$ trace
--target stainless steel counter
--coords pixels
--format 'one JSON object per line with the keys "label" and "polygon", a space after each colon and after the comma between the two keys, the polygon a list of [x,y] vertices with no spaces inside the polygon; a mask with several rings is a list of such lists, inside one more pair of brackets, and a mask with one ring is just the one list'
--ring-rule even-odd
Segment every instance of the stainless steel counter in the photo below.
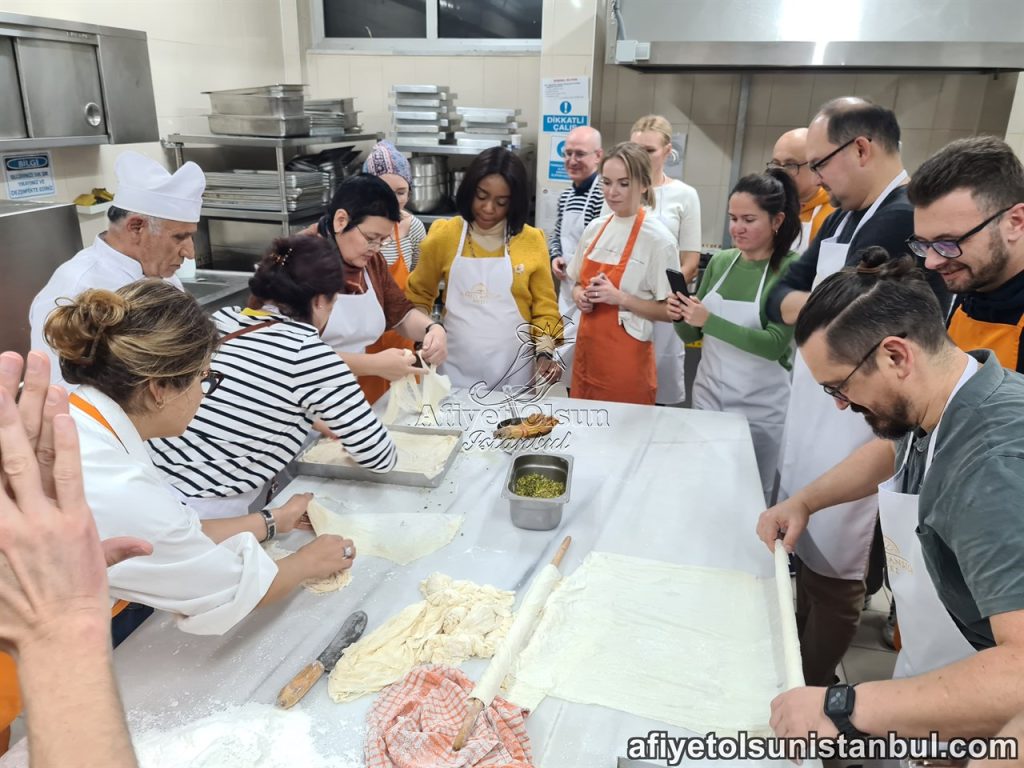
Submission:
{"label": "stainless steel counter", "polygon": [[231,306],[245,306],[249,296],[248,282],[251,277],[250,273],[230,271],[198,269],[194,278],[182,280],[184,288],[195,297],[208,313],[212,313],[221,308]]}

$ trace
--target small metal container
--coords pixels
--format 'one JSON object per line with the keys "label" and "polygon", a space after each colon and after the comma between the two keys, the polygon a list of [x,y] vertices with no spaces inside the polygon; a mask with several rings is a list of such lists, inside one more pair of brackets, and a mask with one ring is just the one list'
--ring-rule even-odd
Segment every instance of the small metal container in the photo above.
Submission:
{"label": "small metal container", "polygon": [[[530,530],[552,530],[560,524],[564,506],[570,499],[572,468],[573,460],[571,456],[562,454],[520,454],[513,459],[502,492],[502,497],[509,500],[512,524],[517,527]],[[520,496],[514,492],[515,483],[521,476],[534,473],[565,484],[563,495],[552,498],[540,498]]]}

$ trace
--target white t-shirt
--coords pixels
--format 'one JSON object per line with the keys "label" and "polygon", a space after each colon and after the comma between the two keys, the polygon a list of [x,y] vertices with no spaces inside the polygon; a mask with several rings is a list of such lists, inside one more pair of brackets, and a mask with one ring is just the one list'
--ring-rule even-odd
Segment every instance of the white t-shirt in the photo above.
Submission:
{"label": "white t-shirt", "polygon": [[[695,188],[677,179],[670,179],[664,184],[654,188],[655,202],[654,208],[648,208],[648,212],[658,217],[675,239],[678,251],[700,252],[702,243],[701,228],[701,213],[699,197]],[[601,211],[601,216],[611,214],[611,210],[605,202]]]}
{"label": "white t-shirt", "polygon": [[[661,221],[650,214],[646,215],[621,281],[620,289],[639,298],[660,301],[666,299],[671,290],[664,270],[678,265],[678,250],[675,239]],[[583,263],[583,256],[606,222],[610,222],[587,258],[598,263],[613,265],[618,264],[632,229],[635,217],[621,218],[611,214],[595,219],[586,227],[567,270],[571,279],[578,282]],[[641,341],[650,341],[653,331],[653,322],[620,308],[619,321],[631,336]]]}

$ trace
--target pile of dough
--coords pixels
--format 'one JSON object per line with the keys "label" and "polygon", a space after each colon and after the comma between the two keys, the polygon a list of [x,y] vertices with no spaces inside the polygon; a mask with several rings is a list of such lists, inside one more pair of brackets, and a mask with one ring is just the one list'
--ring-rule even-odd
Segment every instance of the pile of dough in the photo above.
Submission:
{"label": "pile of dough", "polygon": [[[352,569],[347,569],[322,579],[310,579],[303,582],[303,586],[309,591],[318,594],[323,594],[340,590],[349,585],[352,580]],[[295,553],[283,547],[274,540],[263,545],[264,549],[271,558],[276,561]]]}
{"label": "pile of dough", "polygon": [[438,423],[437,414],[441,400],[450,393],[452,387],[450,377],[436,373],[436,365],[425,366],[423,374],[407,376],[392,382],[389,389],[387,406],[382,421],[387,425],[395,423],[399,418],[409,415],[418,417],[417,424],[421,426],[433,426]]}
{"label": "pile of dough", "polygon": [[[452,451],[456,449],[459,438],[455,435],[419,434],[401,431],[392,431],[391,436],[397,448],[397,463],[393,471],[413,473],[432,478],[438,475],[443,469]],[[340,441],[326,438],[317,441],[301,458],[303,462],[358,467],[358,463],[349,455]]]}
{"label": "pile of dough", "polygon": [[550,597],[530,643],[514,665],[507,683],[509,700],[532,711],[546,695],[574,702],[600,705],[701,733],[769,732],[770,701],[786,688],[785,658],[774,579],[759,579],[743,572],[669,564],[595,551]]}
{"label": "pile of dough", "polygon": [[381,689],[399,680],[419,664],[426,663],[456,665],[471,657],[490,658],[511,625],[515,593],[435,573],[421,583],[420,590],[425,599],[407,607],[376,630],[348,648],[330,675],[328,691],[334,701],[341,703]]}
{"label": "pile of dough", "polygon": [[333,534],[352,539],[355,544],[358,556],[372,556],[385,558],[402,565],[406,565],[447,545],[459,530],[464,518],[460,515],[420,512],[402,513],[385,512],[371,513],[341,513],[332,511],[315,500],[310,502],[307,513],[317,535]]}

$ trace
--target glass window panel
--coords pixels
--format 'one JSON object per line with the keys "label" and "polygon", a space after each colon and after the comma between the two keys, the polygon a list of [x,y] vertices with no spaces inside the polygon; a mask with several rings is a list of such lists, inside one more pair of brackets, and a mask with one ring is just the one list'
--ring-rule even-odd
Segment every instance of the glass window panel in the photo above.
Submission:
{"label": "glass window panel", "polygon": [[445,38],[541,39],[542,0],[430,0],[438,3],[438,37]]}
{"label": "glass window panel", "polygon": [[417,38],[422,39],[426,37],[426,3],[438,0],[323,0],[325,38]]}

